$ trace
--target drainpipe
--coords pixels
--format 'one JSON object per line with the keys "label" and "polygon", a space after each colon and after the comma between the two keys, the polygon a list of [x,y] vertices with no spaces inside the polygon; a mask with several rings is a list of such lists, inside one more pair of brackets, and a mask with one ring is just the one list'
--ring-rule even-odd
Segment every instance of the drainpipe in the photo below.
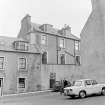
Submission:
{"label": "drainpipe", "polygon": [[58,63],[58,37],[56,35],[56,47],[57,59],[57,65]]}
{"label": "drainpipe", "polygon": [[75,39],[74,42],[74,58],[75,64],[76,66],[76,61],[75,57],[76,57],[75,45]]}

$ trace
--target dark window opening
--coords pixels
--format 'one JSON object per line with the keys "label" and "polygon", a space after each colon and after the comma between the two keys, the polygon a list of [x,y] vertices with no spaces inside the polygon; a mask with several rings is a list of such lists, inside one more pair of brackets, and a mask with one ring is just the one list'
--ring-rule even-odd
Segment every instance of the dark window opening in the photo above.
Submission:
{"label": "dark window opening", "polygon": [[42,64],[47,64],[47,52],[44,52],[42,55]]}
{"label": "dark window opening", "polygon": [[80,65],[80,56],[76,56],[76,64],[79,65]]}
{"label": "dark window opening", "polygon": [[4,86],[3,85],[3,78],[0,78],[0,87]]}
{"label": "dark window opening", "polygon": [[19,78],[19,88],[25,88],[25,78]]}
{"label": "dark window opening", "polygon": [[61,64],[65,64],[65,54],[61,54]]}
{"label": "dark window opening", "polygon": [[0,88],[1,86],[1,79],[0,81]]}

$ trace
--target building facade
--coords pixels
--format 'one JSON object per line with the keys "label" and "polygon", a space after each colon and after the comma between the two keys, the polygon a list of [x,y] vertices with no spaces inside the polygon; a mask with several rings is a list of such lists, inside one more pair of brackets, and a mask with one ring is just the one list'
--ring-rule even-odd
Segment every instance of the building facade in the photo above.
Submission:
{"label": "building facade", "polygon": [[31,17],[28,15],[27,15],[22,19],[21,23],[21,27],[20,32],[18,36],[20,38],[22,38],[26,40],[30,43],[36,45],[34,46],[40,50],[42,54],[42,64],[68,64],[75,65],[76,63],[80,64],[80,58],[79,54],[80,46],[80,39],[72,34],[71,31],[71,27],[70,27],[67,25],[66,25],[61,29],[59,29],[53,28],[53,26],[49,24],[45,24],[41,25],[37,24],[31,22]]}
{"label": "building facade", "polygon": [[2,95],[7,94],[14,94],[22,92],[26,92],[35,91],[39,89],[41,84],[41,68],[40,66],[41,62],[40,57],[40,53],[31,45],[28,42],[21,39],[13,38],[4,37],[0,37],[0,90],[1,90],[0,92]]}
{"label": "building facade", "polygon": [[52,26],[53,25],[47,24],[42,24],[42,25],[31,22],[31,17],[28,15],[27,15],[22,19],[21,24],[21,28],[19,34],[18,33],[18,38],[22,38],[27,41],[31,44],[40,52],[41,52],[41,67],[43,85],[42,83],[43,90],[44,89],[52,88],[55,81],[59,81],[65,79],[69,80],[69,81],[73,80],[77,78],[81,78],[81,75],[78,77],[80,69],[80,39],[71,33],[71,27],[70,27],[67,25],[66,25],[61,29],[57,29]]}
{"label": "building facade", "polygon": [[64,79],[71,80],[73,80],[81,77],[78,77],[80,73],[80,47],[79,42],[80,44],[80,39],[72,34],[71,32],[71,28],[65,24],[64,28],[60,29],[61,30],[53,28],[53,26],[49,24],[45,24],[41,25],[37,24],[31,22],[31,19],[29,15],[27,15],[22,19],[21,24],[21,28],[19,34],[18,33],[18,38],[0,37],[0,93],[4,95],[5,94],[12,94],[26,92],[32,92],[40,90],[44,90],[47,89],[52,88],[55,81],[60,81]]}
{"label": "building facade", "polygon": [[81,72],[85,79],[86,78],[91,78],[95,79],[99,81],[104,81],[105,83],[105,7],[104,9],[105,5],[105,0],[92,0],[92,11],[83,29],[81,33]]}

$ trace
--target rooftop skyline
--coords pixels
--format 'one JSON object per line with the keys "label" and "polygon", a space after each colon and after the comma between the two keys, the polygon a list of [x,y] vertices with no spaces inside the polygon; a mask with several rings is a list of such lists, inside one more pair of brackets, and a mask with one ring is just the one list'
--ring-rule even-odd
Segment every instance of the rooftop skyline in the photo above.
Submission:
{"label": "rooftop skyline", "polygon": [[77,36],[79,36],[82,29],[87,19],[88,18],[91,11],[91,0],[78,0],[80,1],[74,0],[1,0],[0,3],[0,36],[4,36],[17,37],[18,34],[20,30],[20,24],[23,17],[27,14],[29,14],[31,17],[32,22],[39,24],[51,24],[56,28],[60,29],[65,26],[63,25],[66,24],[70,26],[73,34]]}

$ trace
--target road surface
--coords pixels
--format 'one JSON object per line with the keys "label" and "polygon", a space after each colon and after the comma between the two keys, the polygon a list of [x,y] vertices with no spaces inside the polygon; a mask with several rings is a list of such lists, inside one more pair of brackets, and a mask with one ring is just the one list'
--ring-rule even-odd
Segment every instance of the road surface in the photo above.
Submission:
{"label": "road surface", "polygon": [[47,92],[49,93],[37,94],[28,95],[20,96],[16,96],[8,97],[0,98],[0,105],[105,105],[105,96],[96,96],[88,97],[84,99],[78,99],[80,98],[73,99],[69,99],[71,98],[58,94],[60,93],[51,92]]}

